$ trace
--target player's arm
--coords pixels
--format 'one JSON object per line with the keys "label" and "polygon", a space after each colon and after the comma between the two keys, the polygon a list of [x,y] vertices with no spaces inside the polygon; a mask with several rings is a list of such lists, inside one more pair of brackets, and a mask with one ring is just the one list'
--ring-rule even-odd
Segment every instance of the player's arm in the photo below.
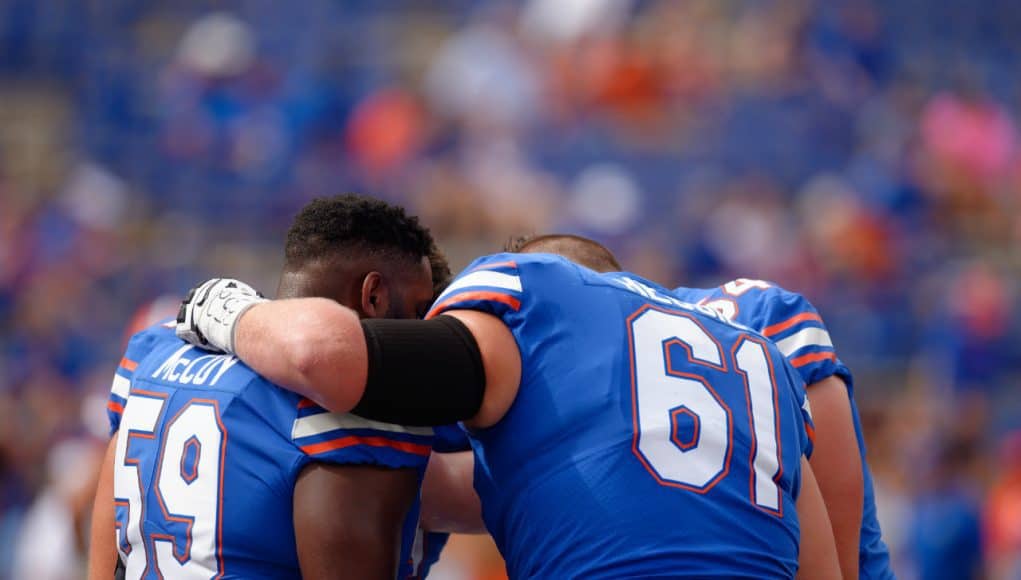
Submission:
{"label": "player's arm", "polygon": [[422,499],[421,526],[424,530],[436,532],[479,534],[486,532],[481,513],[481,503],[473,487],[474,455],[469,451],[452,453],[433,453],[430,459],[422,487]]}
{"label": "player's arm", "polygon": [[816,309],[804,296],[761,281],[737,280],[724,286],[723,293],[731,297],[724,300],[724,304],[739,301],[742,315],[736,318],[740,321],[750,323],[775,342],[807,384],[807,396],[811,406],[815,431],[814,451],[810,461],[829,514],[844,577],[857,578],[864,493],[862,460],[853,419],[849,390],[840,375],[836,352],[821,316]]}
{"label": "player's arm", "polygon": [[116,545],[114,491],[113,477],[117,434],[114,433],[106,451],[100,473],[93,507],[90,536],[88,574],[89,580],[108,580],[114,577],[118,556]]}
{"label": "player's arm", "polygon": [[269,381],[305,396],[332,412],[350,412],[363,396],[368,375],[368,350],[364,333],[356,313],[331,300],[319,298],[300,298],[262,303],[248,310],[238,321],[234,346],[236,355]]}
{"label": "player's arm", "polygon": [[333,412],[353,412],[364,417],[403,425],[443,425],[463,420],[471,427],[487,427],[501,419],[515,398],[522,368],[517,343],[504,322],[493,315],[471,310],[452,310],[430,320],[359,320],[355,312],[329,299],[315,298],[263,301],[255,298],[243,305],[245,293],[222,286],[222,279],[211,292],[193,294],[210,297],[202,305],[185,303],[179,316],[178,335],[190,341],[198,340],[238,356],[267,380],[303,395]]}
{"label": "player's arm", "polygon": [[811,467],[806,459],[802,457],[802,482],[800,494],[796,503],[800,528],[799,567],[797,577],[801,579],[814,580],[840,579],[842,577],[835,543],[825,505],[818,485]]}
{"label": "player's arm", "polygon": [[845,578],[857,578],[864,491],[862,464],[855,431],[848,391],[842,379],[833,375],[807,386],[807,397],[811,406],[815,428],[814,450],[810,462],[831,522],[842,573]]}
{"label": "player's arm", "polygon": [[340,570],[346,578],[390,579],[395,578],[400,549],[400,537],[404,519],[418,492],[418,478],[416,468],[395,469],[366,465],[336,465],[313,463],[301,471],[296,483],[294,493],[294,526],[302,577],[307,579],[336,578]]}

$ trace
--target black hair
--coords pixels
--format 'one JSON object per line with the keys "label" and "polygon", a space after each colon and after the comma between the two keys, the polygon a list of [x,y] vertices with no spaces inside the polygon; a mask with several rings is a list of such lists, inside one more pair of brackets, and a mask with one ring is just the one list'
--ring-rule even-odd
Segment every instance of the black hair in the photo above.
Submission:
{"label": "black hair", "polygon": [[434,243],[430,251],[429,258],[433,283],[433,295],[434,301],[448,287],[452,280],[452,273],[445,255],[440,250]]}
{"label": "black hair", "polygon": [[310,261],[334,254],[370,253],[389,259],[402,259],[413,262],[432,256],[435,246],[432,236],[428,229],[420,224],[417,217],[407,215],[403,208],[374,198],[353,194],[346,194],[315,199],[302,208],[294,220],[287,234],[285,249],[285,267],[298,268]]}
{"label": "black hair", "polygon": [[504,247],[505,251],[515,253],[543,252],[561,255],[581,265],[599,272],[621,271],[623,269],[611,251],[603,245],[596,241],[585,237],[569,234],[549,234],[538,236],[519,236],[511,238]]}

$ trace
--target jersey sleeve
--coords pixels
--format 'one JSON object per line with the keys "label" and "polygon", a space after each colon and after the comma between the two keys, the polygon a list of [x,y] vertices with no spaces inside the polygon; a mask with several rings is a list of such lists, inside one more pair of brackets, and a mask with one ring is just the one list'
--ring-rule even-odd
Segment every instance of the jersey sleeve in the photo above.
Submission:
{"label": "jersey sleeve", "polygon": [[522,256],[511,254],[497,254],[477,259],[460,274],[437,299],[425,318],[429,319],[452,309],[465,309],[480,310],[504,318],[521,311],[523,292],[519,265]]}
{"label": "jersey sleeve", "polygon": [[113,378],[107,404],[107,412],[111,436],[118,431],[121,419],[130,391],[133,378],[139,363],[151,350],[160,332],[167,332],[173,326],[167,326],[167,321],[134,334],[129,340],[128,344],[115,372]]}
{"label": "jersey sleeve", "polygon": [[300,399],[297,404],[297,414],[290,433],[292,442],[308,460],[336,464],[369,464],[392,468],[417,468],[426,466],[434,441],[433,428],[404,426],[370,420],[349,413],[332,413],[307,399]]}
{"label": "jersey sleeve", "polygon": [[512,333],[519,347],[523,372],[530,367],[528,363],[543,346],[546,337],[557,332],[557,320],[562,317],[564,297],[569,297],[581,280],[576,266],[561,257],[548,254],[512,254],[504,253],[479,258],[463,271],[437,300],[425,318],[431,318],[451,310],[462,309],[481,311],[499,317]]}
{"label": "jersey sleeve", "polygon": [[806,458],[810,458],[814,450],[815,430],[809,402],[805,390],[805,382],[795,368],[785,359],[781,359],[782,370],[778,373],[784,378],[784,382],[793,394],[793,402],[798,407],[794,411],[795,416],[799,418],[804,427],[798,431],[803,454]]}
{"label": "jersey sleeve", "polygon": [[441,426],[434,428],[435,434],[434,451],[442,453],[450,453],[471,450],[471,445],[466,433],[457,423],[452,425]]}
{"label": "jersey sleeve", "polygon": [[806,384],[810,385],[834,375],[841,377],[850,389],[852,384],[850,370],[838,357],[826,325],[816,308],[802,295],[767,282],[739,279],[724,285],[716,294],[715,300],[731,300],[734,306],[733,320],[756,330],[776,343],[782,353],[801,376]]}
{"label": "jersey sleeve", "polygon": [[109,422],[111,436],[119,430],[120,422],[129,393],[132,378],[137,365],[137,360],[132,360],[126,352],[121,359],[113,377],[107,404],[107,414]]}

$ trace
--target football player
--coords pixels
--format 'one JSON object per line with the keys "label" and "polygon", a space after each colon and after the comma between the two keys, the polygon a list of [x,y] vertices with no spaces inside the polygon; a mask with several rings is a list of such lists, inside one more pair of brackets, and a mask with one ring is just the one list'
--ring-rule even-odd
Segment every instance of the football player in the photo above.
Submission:
{"label": "football player", "polygon": [[[711,307],[727,318],[751,327],[777,343],[781,351],[807,384],[807,396],[811,405],[816,434],[811,464],[828,510],[844,577],[883,580],[893,579],[888,550],[882,541],[876,511],[871,475],[865,460],[865,448],[860,422],[854,401],[851,371],[838,358],[826,327],[818,312],[806,298],[768,282],[746,279],[737,279],[714,289],[676,288],[672,294],[684,301]],[[560,236],[538,236],[513,239],[506,249],[511,252],[556,252],[560,243],[571,239]]]}
{"label": "football player", "polygon": [[593,241],[575,237],[553,254],[500,254],[477,259],[435,302],[426,321],[364,321],[334,302],[316,299],[264,301],[243,283],[215,278],[201,285],[185,304],[178,319],[178,335],[237,355],[267,377],[332,409],[403,424],[438,425],[464,419],[475,453],[475,481],[486,525],[505,557],[511,577],[633,577],[657,575],[716,577],[836,578],[840,575],[830,523],[806,456],[811,450],[811,425],[801,379],[774,344],[751,329],[725,319],[710,308],[683,302],[658,285],[622,271],[610,252]]}
{"label": "football player", "polygon": [[[113,434],[94,516],[90,578],[110,578],[119,555],[128,578],[224,577],[305,578],[329,577],[394,578],[400,550],[410,554],[417,513],[404,520],[413,504],[432,443],[432,429],[400,426],[330,412],[291,392],[280,389],[231,356],[203,351],[176,338],[172,324],[151,327],[132,338],[114,380],[108,408]],[[367,197],[342,196],[312,201],[300,212],[288,233],[285,264],[278,290],[279,297],[319,296],[346,304],[362,317],[421,318],[434,297],[432,270],[438,263],[430,233],[401,209]],[[400,557],[402,575],[411,574],[409,559]]]}
{"label": "football player", "polygon": [[[676,288],[672,293],[682,300],[711,307],[726,317],[753,328],[777,342],[780,349],[806,382],[816,433],[811,463],[825,501],[833,529],[843,576],[848,578],[893,579],[888,550],[882,540],[876,512],[871,476],[865,461],[865,450],[861,427],[853,397],[852,378],[849,368],[838,359],[822,317],[806,298],[768,282],[746,279],[737,279],[714,289]],[[514,238],[504,249],[511,253],[557,252],[559,243],[567,238],[552,235]]]}
{"label": "football player", "polygon": [[851,371],[838,358],[823,320],[809,301],[802,296],[765,281],[745,279],[737,279],[714,289],[676,288],[672,294],[683,300],[709,306],[728,318],[753,328],[777,343],[780,350],[805,381],[816,427],[815,449],[811,463],[829,513],[844,577],[881,580],[893,579],[888,550],[883,542],[877,516],[871,475],[866,464],[864,440],[854,399]]}

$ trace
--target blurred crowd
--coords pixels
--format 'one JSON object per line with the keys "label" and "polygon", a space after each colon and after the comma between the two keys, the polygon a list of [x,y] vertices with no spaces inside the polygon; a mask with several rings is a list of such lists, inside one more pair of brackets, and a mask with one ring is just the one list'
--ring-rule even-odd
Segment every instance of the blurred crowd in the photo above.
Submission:
{"label": "blurred crowd", "polygon": [[[285,230],[294,211],[314,196],[358,190],[404,204],[430,225],[456,267],[498,248],[508,236],[525,232],[572,231],[605,240],[629,269],[668,285],[713,286],[739,276],[772,280],[809,297],[825,317],[840,355],[854,369],[886,535],[903,578],[1021,578],[1021,320],[1018,280],[1021,272],[1021,9],[1011,0],[964,3],[947,0],[530,0],[519,2],[372,0],[73,1],[1,0],[0,19],[0,578],[10,574],[37,515],[57,502],[78,522],[91,473],[83,460],[105,436],[104,398],[133,312],[164,294],[178,295],[212,273],[243,278],[272,293]],[[450,577],[477,575],[466,565],[445,568]],[[82,540],[71,531],[63,541],[71,554]]]}

